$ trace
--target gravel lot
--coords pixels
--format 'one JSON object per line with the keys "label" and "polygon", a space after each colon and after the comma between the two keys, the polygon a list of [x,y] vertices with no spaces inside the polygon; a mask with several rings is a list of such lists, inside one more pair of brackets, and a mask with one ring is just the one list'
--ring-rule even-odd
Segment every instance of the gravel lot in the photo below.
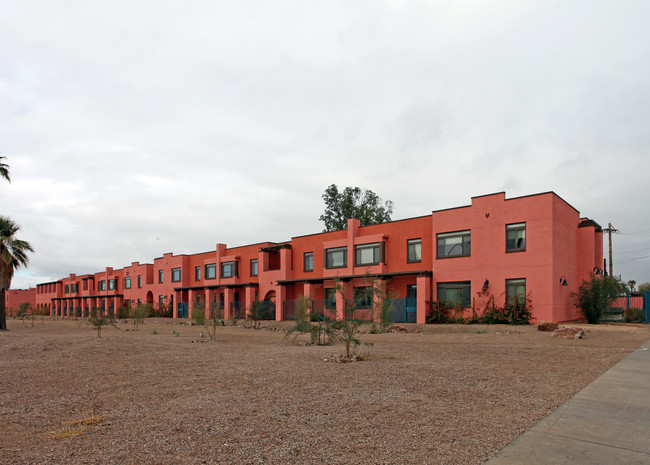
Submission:
{"label": "gravel lot", "polygon": [[407,326],[417,332],[362,336],[362,341],[374,343],[358,350],[370,360],[346,364],[326,363],[324,358],[344,351],[341,344],[326,347],[302,345],[283,336],[288,323],[267,323],[262,331],[230,326],[218,328],[216,343],[194,343],[203,329],[168,320],[150,319],[135,332],[126,322],[104,330],[100,340],[92,330],[79,321],[47,320],[23,328],[20,321],[9,320],[9,331],[0,332],[0,464],[481,464],[625,356],[650,338],[650,329],[644,326],[584,326],[590,330],[583,340],[558,340],[532,327],[490,326]]}

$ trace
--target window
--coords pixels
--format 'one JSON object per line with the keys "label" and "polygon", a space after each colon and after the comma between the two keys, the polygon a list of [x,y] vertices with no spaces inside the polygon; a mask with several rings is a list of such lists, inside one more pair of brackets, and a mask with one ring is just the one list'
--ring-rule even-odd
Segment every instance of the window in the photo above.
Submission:
{"label": "window", "polygon": [[345,247],[338,248],[326,249],[326,268],[340,268],[347,267],[347,248]]}
{"label": "window", "polygon": [[137,280],[137,284],[138,288],[141,288],[142,286],[142,275],[138,275]]}
{"label": "window", "polygon": [[115,285],[117,284],[116,281],[118,280],[114,279],[110,279],[109,281],[108,279],[108,286],[109,290],[115,290],[117,286]]}
{"label": "window", "polygon": [[373,292],[372,287],[368,286],[363,286],[361,287],[355,287],[354,292],[354,300],[356,309],[368,309],[372,307],[373,297]]}
{"label": "window", "polygon": [[101,291],[105,291],[106,289],[106,282],[103,280],[102,280],[98,282],[98,290]]}
{"label": "window", "polygon": [[205,265],[205,279],[216,279],[216,264],[207,264],[209,265]]}
{"label": "window", "polygon": [[162,270],[158,270],[158,279],[159,283],[163,283],[164,279],[164,270],[160,269]]}
{"label": "window", "polygon": [[131,289],[131,277],[125,277],[124,280],[124,288],[127,289]]}
{"label": "window", "polygon": [[313,271],[314,267],[314,256],[313,252],[307,252],[305,253],[304,254],[304,271]]}
{"label": "window", "polygon": [[421,262],[422,257],[421,250],[421,239],[412,239],[407,241],[407,262],[411,263],[414,262]]}
{"label": "window", "polygon": [[469,256],[471,251],[471,239],[470,230],[439,234],[437,234],[437,258],[455,257],[462,256]]}
{"label": "window", "polygon": [[164,297],[163,295],[159,295],[159,309],[163,309],[164,307]]}
{"label": "window", "polygon": [[71,293],[75,294],[76,293],[78,292],[78,284],[71,284]]}
{"label": "window", "polygon": [[458,306],[467,307],[471,304],[471,284],[468,280],[467,282],[438,283],[437,288],[437,297],[438,303],[446,305],[450,307],[460,305]]}
{"label": "window", "polygon": [[250,276],[257,276],[258,274],[258,260],[256,259],[251,259],[250,262]]}
{"label": "window", "polygon": [[173,268],[172,271],[172,282],[180,282],[181,280],[181,268]]}
{"label": "window", "polygon": [[508,252],[525,251],[526,247],[526,223],[518,223],[514,224],[506,225],[506,251]]}
{"label": "window", "polygon": [[519,301],[526,298],[526,279],[510,279],[506,281],[506,303],[509,304],[514,303],[515,298]]}
{"label": "window", "polygon": [[331,309],[336,308],[336,289],[334,288],[326,288],[324,291],[325,303],[324,301],[325,308]]}
{"label": "window", "polygon": [[238,275],[237,270],[237,262],[233,261],[229,261],[231,262],[225,262],[221,263],[221,277],[224,278],[230,278],[234,277]]}
{"label": "window", "polygon": [[201,266],[196,266],[195,269],[195,281],[200,281],[201,279]]}
{"label": "window", "polygon": [[65,289],[64,293],[67,294],[71,293],[70,292],[70,287],[69,285],[65,285]]}
{"label": "window", "polygon": [[382,258],[381,253],[380,243],[373,243],[360,245],[355,246],[355,266],[372,265],[379,264]]}

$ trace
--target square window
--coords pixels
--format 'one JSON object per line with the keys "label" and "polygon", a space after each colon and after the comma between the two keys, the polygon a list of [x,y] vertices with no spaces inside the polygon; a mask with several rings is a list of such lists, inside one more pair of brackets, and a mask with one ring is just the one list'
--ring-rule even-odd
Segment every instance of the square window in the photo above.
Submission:
{"label": "square window", "polygon": [[250,264],[250,276],[257,276],[258,274],[258,260],[256,259],[251,259]]}
{"label": "square window", "polygon": [[127,289],[131,289],[131,277],[125,277],[124,280],[124,288]]}
{"label": "square window", "polygon": [[205,279],[216,279],[216,264],[207,264],[209,265],[205,265]]}
{"label": "square window", "polygon": [[342,247],[338,248],[326,249],[325,253],[326,257],[325,264],[326,262],[326,268],[340,268],[347,267],[347,247]]}
{"label": "square window", "polygon": [[116,290],[116,288],[117,280],[115,279],[110,279],[112,280],[108,280],[108,286],[109,290]]}
{"label": "square window", "polygon": [[172,282],[180,282],[181,280],[181,268],[176,268],[172,269]]}
{"label": "square window", "polygon": [[407,241],[407,262],[411,263],[416,262],[421,262],[422,257],[421,250],[421,239],[412,239]]}
{"label": "square window", "polygon": [[373,291],[372,287],[368,286],[362,286],[360,287],[355,287],[354,291],[355,307],[357,309],[368,309],[372,307],[373,297]]}
{"label": "square window", "polygon": [[334,288],[326,288],[324,291],[325,303],[324,301],[325,308],[330,309],[335,309],[336,307],[336,289]]}
{"label": "square window", "polygon": [[201,279],[201,266],[196,266],[195,269],[195,281],[200,281]]}
{"label": "square window", "polygon": [[374,265],[379,264],[381,260],[381,250],[380,243],[373,243],[360,245],[355,246],[355,266]]}
{"label": "square window", "polygon": [[443,304],[449,307],[460,306],[467,308],[471,302],[471,282],[468,281],[464,282],[437,283],[437,297],[438,303]]}
{"label": "square window", "polygon": [[224,278],[231,278],[236,276],[237,272],[236,267],[237,269],[236,263],[235,261],[231,261],[229,262],[225,262],[221,263],[221,277]]}
{"label": "square window", "polygon": [[107,290],[106,289],[106,282],[103,280],[102,280],[98,282],[98,290],[103,291]]}
{"label": "square window", "polygon": [[506,304],[513,304],[515,300],[519,301],[526,298],[526,279],[507,279],[506,282]]}
{"label": "square window", "polygon": [[164,279],[164,270],[160,269],[162,270],[158,270],[158,279],[159,283],[163,283]]}
{"label": "square window", "polygon": [[304,271],[313,271],[314,267],[314,256],[313,252],[307,252],[305,253],[304,254]]}
{"label": "square window", "polygon": [[509,252],[526,251],[526,223],[518,223],[516,224],[506,225],[506,251]]}
{"label": "square window", "polygon": [[471,234],[469,230],[462,231],[439,234],[437,234],[437,258],[457,257],[468,256],[471,254]]}

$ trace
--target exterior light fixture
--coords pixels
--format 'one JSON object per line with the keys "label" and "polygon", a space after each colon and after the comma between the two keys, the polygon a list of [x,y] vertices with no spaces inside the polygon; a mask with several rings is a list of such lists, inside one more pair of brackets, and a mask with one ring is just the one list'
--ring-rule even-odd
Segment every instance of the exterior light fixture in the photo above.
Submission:
{"label": "exterior light fixture", "polygon": [[488,288],[489,286],[489,280],[487,279],[486,278],[483,284],[483,288],[484,290]]}
{"label": "exterior light fixture", "polygon": [[565,276],[564,276],[560,278],[560,282],[561,286],[568,286],[568,284]]}

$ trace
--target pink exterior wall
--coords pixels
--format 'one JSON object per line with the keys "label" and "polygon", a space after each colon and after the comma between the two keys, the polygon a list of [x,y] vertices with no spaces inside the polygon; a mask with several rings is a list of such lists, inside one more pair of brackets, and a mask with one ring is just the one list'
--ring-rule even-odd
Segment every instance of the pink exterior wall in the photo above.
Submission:
{"label": "pink exterior wall", "polygon": [[[322,307],[326,290],[334,287],[336,279],[340,279],[346,296],[352,297],[355,287],[368,285],[367,274],[381,280],[393,296],[403,298],[411,288],[417,307],[417,323],[424,323],[430,300],[435,300],[441,283],[469,282],[472,299],[477,297],[485,282],[489,283],[487,290],[501,306],[505,301],[506,281],[512,279],[525,280],[526,290],[532,298],[533,314],[537,320],[567,321],[578,317],[569,296],[577,288],[579,281],[602,266],[602,230],[595,222],[580,217],[578,211],[552,192],[509,199],[502,192],[473,198],[469,206],[436,211],[429,215],[360,228],[358,220],[349,220],[346,230],[295,237],[284,243],[262,243],[230,248],[225,244],[217,244],[215,250],[191,255],[164,254],[151,264],[134,263],[120,270],[110,268],[98,273],[81,277],[71,275],[56,282],[38,285],[36,303],[50,307],[53,315],[72,316],[77,308],[89,305],[115,309],[124,304],[150,301],[158,308],[161,295],[164,305],[172,304],[174,317],[185,311],[189,317],[193,306],[223,307],[223,317],[242,317],[256,298],[275,301],[277,320],[291,316],[291,302],[302,295],[308,295]],[[455,231],[470,231],[471,249],[469,256],[437,257],[437,235]],[[384,255],[378,264],[357,266],[355,262],[355,246],[379,243]],[[506,225],[525,223],[526,250],[506,251]],[[325,264],[327,249],[347,247],[347,265],[328,269]],[[407,240],[421,239],[422,260],[409,262]],[[117,289],[98,290],[99,281],[117,280]],[[304,253],[313,253],[313,270],[304,270]],[[233,277],[222,276],[223,263],[235,265]],[[258,275],[251,274],[251,260],[257,260]],[[75,294],[64,292],[77,283],[80,290]],[[342,299],[338,296],[336,313],[342,315]],[[214,265],[217,275],[208,279],[207,272]],[[172,280],[173,269],[180,269],[180,279]],[[137,276],[143,276],[143,287],[137,288]],[[131,278],[131,288],[125,288],[125,278]],[[198,266],[200,277],[195,274]]]}
{"label": "pink exterior wall", "polygon": [[14,314],[19,309],[20,305],[26,302],[30,303],[33,312],[36,306],[36,288],[30,288],[28,289],[10,289],[5,291],[5,310],[8,315]]}

